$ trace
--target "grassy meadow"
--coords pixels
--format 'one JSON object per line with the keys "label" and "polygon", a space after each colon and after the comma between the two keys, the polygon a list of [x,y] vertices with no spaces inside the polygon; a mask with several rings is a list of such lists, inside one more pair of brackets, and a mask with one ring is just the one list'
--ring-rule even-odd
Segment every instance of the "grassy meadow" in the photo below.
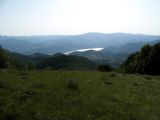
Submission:
{"label": "grassy meadow", "polygon": [[49,70],[41,71],[28,71],[6,70],[0,70],[0,120],[160,120],[160,76],[136,75],[122,74],[114,72],[109,72],[105,73],[101,72],[82,71],[53,71]]}

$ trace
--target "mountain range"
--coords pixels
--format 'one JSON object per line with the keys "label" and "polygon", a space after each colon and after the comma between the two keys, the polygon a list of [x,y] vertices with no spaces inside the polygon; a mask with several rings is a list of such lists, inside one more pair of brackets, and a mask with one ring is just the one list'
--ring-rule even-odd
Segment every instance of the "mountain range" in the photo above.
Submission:
{"label": "mountain range", "polygon": [[[55,56],[60,55],[55,53],[60,53],[61,55],[65,55],[61,53],[72,51],[72,52],[68,54],[69,58],[71,56],[75,56],[84,57],[96,63],[101,64],[109,64],[113,67],[119,67],[127,58],[130,54],[140,51],[142,47],[146,44],[150,44],[152,45],[157,43],[160,42],[160,36],[143,35],[139,34],[116,33],[111,34],[95,33],[85,33],[87,34],[75,35],[67,35],[45,36],[0,36],[0,45],[4,48],[12,52],[9,52],[9,54],[18,60],[22,64],[30,62],[34,63],[36,62],[37,63],[42,61],[46,59],[49,59],[48,61],[55,61],[50,59],[50,57],[51,59],[53,54]],[[104,49],[98,51],[92,50],[88,50],[88,48],[102,48]],[[87,51],[75,51],[78,49],[87,49]],[[62,58],[66,58],[66,54],[65,56],[61,57]]]}
{"label": "mountain range", "polygon": [[160,39],[160,36],[146,35],[138,34],[118,33],[107,34],[101,33],[84,33],[86,34],[76,35],[60,35],[40,36],[0,36],[0,43],[2,47],[11,51],[27,55],[37,53],[50,54],[54,54],[58,52],[62,52],[73,51],[78,49],[97,48],[105,48],[116,47],[124,45],[131,43],[143,42],[147,42],[154,41]]}

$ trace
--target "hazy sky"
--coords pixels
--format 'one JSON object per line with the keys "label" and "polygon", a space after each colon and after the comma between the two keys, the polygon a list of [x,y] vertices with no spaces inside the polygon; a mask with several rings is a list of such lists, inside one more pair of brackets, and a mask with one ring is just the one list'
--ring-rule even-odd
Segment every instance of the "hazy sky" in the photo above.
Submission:
{"label": "hazy sky", "polygon": [[44,35],[53,34],[51,35],[58,34],[78,34],[88,32],[101,32],[105,33],[122,32],[132,33],[151,34],[156,34],[160,35],[160,0],[0,0],[0,34],[5,35],[38,35],[42,34]]}

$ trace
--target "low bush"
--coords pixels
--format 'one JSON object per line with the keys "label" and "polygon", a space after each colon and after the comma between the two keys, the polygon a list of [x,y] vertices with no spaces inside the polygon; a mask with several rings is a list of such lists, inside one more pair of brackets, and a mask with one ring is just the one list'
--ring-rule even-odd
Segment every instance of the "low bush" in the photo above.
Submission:
{"label": "low bush", "polygon": [[99,65],[97,68],[98,71],[105,72],[112,71],[113,69],[110,65],[106,64],[107,65]]}

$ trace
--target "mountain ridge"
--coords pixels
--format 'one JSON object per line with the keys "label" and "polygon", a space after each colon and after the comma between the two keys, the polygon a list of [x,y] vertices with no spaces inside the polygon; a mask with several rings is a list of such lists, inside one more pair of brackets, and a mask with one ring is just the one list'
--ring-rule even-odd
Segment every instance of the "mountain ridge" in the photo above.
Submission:
{"label": "mountain ridge", "polygon": [[59,52],[74,51],[72,50],[79,49],[94,48],[98,48],[112,46],[118,46],[123,45],[127,43],[133,42],[148,41],[153,41],[159,39],[160,39],[160,36],[155,35],[157,36],[139,34],[119,33],[112,33],[110,34],[102,33],[88,32],[90,33],[86,33],[78,35],[52,35],[46,36],[48,35],[42,36],[17,36],[0,36],[0,43],[2,46],[3,47],[14,52],[16,52],[29,55],[29,54],[38,53],[49,54],[53,54]]}

